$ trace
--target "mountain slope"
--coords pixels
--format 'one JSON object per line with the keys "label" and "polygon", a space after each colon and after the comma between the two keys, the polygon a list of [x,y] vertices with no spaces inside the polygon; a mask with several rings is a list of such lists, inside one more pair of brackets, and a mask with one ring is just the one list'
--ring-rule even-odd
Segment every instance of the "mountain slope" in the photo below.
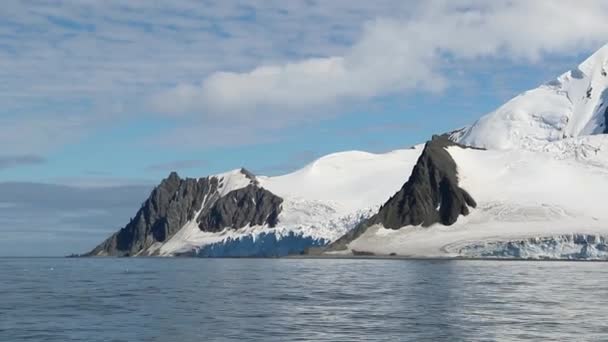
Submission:
{"label": "mountain slope", "polygon": [[462,144],[492,149],[529,148],[537,145],[572,137],[605,133],[607,132],[606,117],[608,113],[608,44],[592,55],[577,67],[563,74],[556,79],[537,88],[523,93],[508,102],[493,112],[481,118],[471,126],[454,134],[452,138]]}
{"label": "mountain slope", "polygon": [[608,218],[603,199],[608,191],[608,135],[593,135],[546,143],[542,149],[534,151],[520,149],[502,150],[478,150],[452,146],[445,148],[457,165],[459,185],[475,199],[477,206],[468,216],[460,216],[453,225],[436,224],[429,227],[418,225],[405,225],[398,230],[388,229],[381,224],[370,225],[360,236],[347,244],[347,253],[353,251],[385,255],[392,254],[420,257],[498,257],[608,259]]}
{"label": "mountain slope", "polygon": [[202,256],[274,256],[300,253],[310,247],[322,246],[346,233],[362,220],[372,215],[385,200],[400,187],[413,167],[422,147],[418,146],[410,149],[393,151],[385,154],[377,154],[355,151],[332,154],[321,158],[291,174],[275,177],[255,176],[244,170],[236,170],[223,174],[197,179],[182,179],[173,173],[157,187],[130,223],[87,255],[106,256],[158,255],[163,256],[185,255]]}
{"label": "mountain slope", "polygon": [[[474,208],[476,203],[466,190],[459,187],[455,162],[445,148],[449,146],[459,146],[444,136],[434,136],[431,141],[427,142],[412,171],[411,175],[402,188],[386,201],[375,215],[363,221],[352,230],[332,243],[326,250],[326,252],[347,250],[349,245],[353,240],[357,239],[371,227],[377,225],[391,229],[399,229],[405,226],[418,225],[426,227],[436,223],[450,225],[457,221],[459,215],[469,215],[469,206]],[[353,253],[358,252],[352,248]]]}
{"label": "mountain slope", "polygon": [[231,193],[238,189],[255,183],[254,179],[242,169],[221,175],[197,179],[181,179],[176,173],[172,173],[156,187],[132,220],[122,229],[91,251],[87,255],[103,256],[107,255],[122,256],[138,255],[143,253],[150,254],[163,242],[170,238],[188,222],[196,220],[204,209],[212,210],[216,201],[227,194]]}
{"label": "mountain slope", "polygon": [[[445,201],[438,201],[437,191],[416,191],[403,191],[409,186],[410,190],[422,183],[437,184],[439,180],[428,172],[428,161],[421,156],[408,183],[384,205],[377,214],[332,244],[326,253],[394,254],[421,257],[486,257],[608,259],[608,218],[603,209],[603,195],[608,189],[607,119],[608,113],[608,46],[604,46],[576,68],[560,76],[555,80],[518,96],[468,127],[449,134],[450,139],[461,146],[437,146],[450,157],[443,156],[443,163],[454,163],[457,169],[455,189],[462,188],[464,198],[472,197],[478,206],[464,206],[459,216],[453,209],[450,220],[436,220],[429,226],[428,218],[437,216]],[[462,146],[482,147],[486,150],[466,148]],[[449,173],[450,166],[441,170]]]}

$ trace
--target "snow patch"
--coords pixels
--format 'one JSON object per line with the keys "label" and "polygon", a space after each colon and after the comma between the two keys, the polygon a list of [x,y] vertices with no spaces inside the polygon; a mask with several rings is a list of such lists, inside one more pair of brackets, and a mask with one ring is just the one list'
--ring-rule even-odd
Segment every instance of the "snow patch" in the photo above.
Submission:
{"label": "snow patch", "polygon": [[248,178],[242,171],[241,169],[236,169],[231,171],[219,174],[212,176],[218,178],[218,192],[220,197],[224,196],[232,191],[240,189],[246,187],[252,183],[252,179]]}

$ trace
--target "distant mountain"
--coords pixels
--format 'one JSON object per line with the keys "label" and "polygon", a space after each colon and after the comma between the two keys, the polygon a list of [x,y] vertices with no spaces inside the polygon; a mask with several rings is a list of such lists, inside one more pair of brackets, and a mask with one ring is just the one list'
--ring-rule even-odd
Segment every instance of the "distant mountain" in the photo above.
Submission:
{"label": "distant mountain", "polygon": [[420,152],[420,147],[381,154],[353,151],[328,155],[291,174],[275,177],[256,176],[244,169],[237,170],[198,179],[182,179],[174,172],[155,188],[131,221],[123,228],[86,255],[92,256],[177,256],[181,255],[218,257],[259,256],[279,256],[302,253],[309,248],[324,246],[347,232],[363,219],[369,217],[404,181]]}
{"label": "distant mountain", "polygon": [[607,133],[608,99],[608,44],[592,55],[577,67],[563,74],[556,79],[517,96],[493,112],[481,118],[471,126],[456,133],[452,138],[463,144],[493,149],[528,148],[534,149],[540,144],[575,137]]}
{"label": "distant mountain", "polygon": [[21,182],[0,182],[0,231],[3,237],[0,241],[0,256],[58,256],[85,251],[129,220],[153,187],[148,185],[125,185],[105,187],[79,187],[39,183]]}
{"label": "distant mountain", "polygon": [[173,173],[157,187],[130,223],[89,254],[96,255],[280,256],[308,251],[330,254],[366,254],[426,257],[537,258],[566,259],[608,259],[608,214],[604,209],[603,199],[608,188],[608,46],[604,46],[576,68],[537,88],[523,93],[468,127],[434,138],[425,144],[384,154],[373,154],[354,151],[328,155],[291,174],[277,177],[255,176],[243,169],[199,179],[182,179]]}

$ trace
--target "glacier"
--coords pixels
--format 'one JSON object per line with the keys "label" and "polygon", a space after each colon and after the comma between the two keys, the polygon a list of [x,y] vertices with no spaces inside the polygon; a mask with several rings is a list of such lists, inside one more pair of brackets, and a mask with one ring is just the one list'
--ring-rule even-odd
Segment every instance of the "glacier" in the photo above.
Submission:
{"label": "glacier", "polygon": [[[276,225],[250,225],[202,231],[197,220],[203,208],[186,221],[182,220],[166,239],[149,244],[135,255],[168,256],[186,255],[208,257],[279,256],[302,253],[311,247],[322,247],[356,231],[343,250],[327,250],[328,255],[361,253],[407,257],[470,258],[607,259],[608,215],[603,200],[608,191],[608,44],[576,67],[554,79],[519,95],[467,127],[445,134],[456,146],[445,146],[450,164],[456,166],[450,177],[458,180],[455,185],[470,195],[477,204],[465,210],[452,221],[421,226],[385,227],[377,222],[361,228],[368,218],[374,217],[402,188],[418,163],[429,163],[420,159],[425,144],[381,154],[356,151],[334,153],[320,158],[294,172],[279,176],[256,176],[237,170],[209,177],[219,179],[218,189],[200,202],[194,201],[191,210],[209,200],[217,201],[247,186],[256,186],[282,199]],[[425,178],[438,187],[436,174],[438,165],[428,165],[416,176]],[[390,208],[391,215],[408,215],[397,200]],[[421,211],[436,211],[444,207],[441,202]],[[409,199],[412,206],[426,198]]]}
{"label": "glacier", "polygon": [[229,237],[224,240],[198,247],[184,255],[202,257],[279,257],[291,255],[296,255],[304,253],[307,249],[315,247],[322,247],[328,244],[330,240],[322,238],[318,238],[297,234],[291,231],[286,235],[282,235],[271,232],[264,232],[257,234],[242,235],[237,237]]}
{"label": "glacier", "polygon": [[517,240],[502,240],[473,243],[460,247],[455,253],[460,256],[470,258],[525,259],[551,259],[574,260],[608,260],[608,235],[571,234],[563,235],[536,237]]}

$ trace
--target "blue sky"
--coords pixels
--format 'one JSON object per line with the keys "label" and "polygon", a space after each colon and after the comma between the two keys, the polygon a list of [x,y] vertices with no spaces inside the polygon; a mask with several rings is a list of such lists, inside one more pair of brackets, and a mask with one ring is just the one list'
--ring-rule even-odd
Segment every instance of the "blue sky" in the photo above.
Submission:
{"label": "blue sky", "polygon": [[[338,150],[359,149],[379,152],[422,142],[432,134],[464,126],[516,94],[545,81],[577,64],[586,55],[603,44],[605,24],[594,26],[594,17],[565,29],[546,29],[541,14],[589,16],[606,8],[599,2],[565,2],[561,5],[465,1],[460,2],[368,1],[176,1],[162,5],[146,1],[8,1],[0,14],[0,180],[86,185],[153,183],[173,169],[185,175],[198,176],[244,166],[263,174],[286,173],[324,154]],[[572,34],[577,25],[590,30]]]}
{"label": "blue sky", "polygon": [[153,185],[174,169],[184,176],[202,176],[244,166],[258,174],[274,175],[293,171],[322,155],[337,151],[354,149],[381,152],[423,142],[432,135],[465,126],[517,94],[549,80],[577,65],[588,55],[606,43],[608,3],[592,0],[570,1],[405,1],[391,0],[363,1],[181,0],[162,2],[127,0],[94,1],[90,0],[5,0],[0,11],[0,182],[46,183],[86,187]]}

